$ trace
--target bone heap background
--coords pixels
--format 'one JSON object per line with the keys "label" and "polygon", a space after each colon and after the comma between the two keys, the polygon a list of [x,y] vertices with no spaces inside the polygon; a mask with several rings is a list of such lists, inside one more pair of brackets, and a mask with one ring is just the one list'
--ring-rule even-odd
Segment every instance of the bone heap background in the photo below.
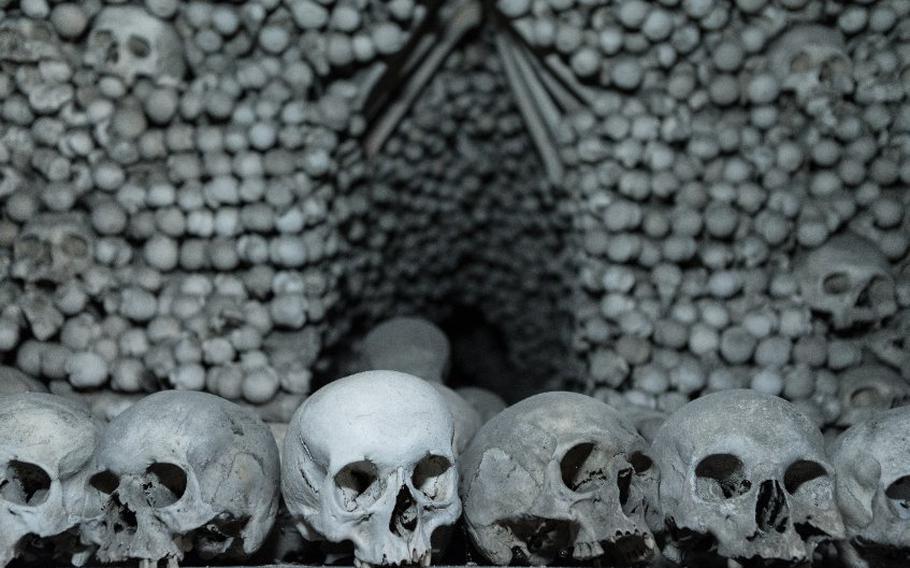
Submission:
{"label": "bone heap background", "polygon": [[[662,0],[656,3],[502,0],[477,19],[474,3],[425,6],[411,1],[260,0],[233,3],[148,0],[142,4],[0,0],[0,352],[5,363],[48,383],[52,392],[86,397],[109,419],[143,393],[164,388],[204,390],[255,406],[266,421],[284,422],[321,377],[339,376],[364,330],[394,314],[418,314],[441,323],[473,308],[506,338],[507,360],[474,369],[510,400],[553,387],[575,390],[627,407],[670,412],[703,393],[743,386],[793,400],[821,426],[846,425],[853,405],[891,406],[907,396],[909,295],[907,187],[910,181],[910,3],[902,0],[871,2]],[[481,330],[454,340],[456,351],[487,348],[491,333]]]}

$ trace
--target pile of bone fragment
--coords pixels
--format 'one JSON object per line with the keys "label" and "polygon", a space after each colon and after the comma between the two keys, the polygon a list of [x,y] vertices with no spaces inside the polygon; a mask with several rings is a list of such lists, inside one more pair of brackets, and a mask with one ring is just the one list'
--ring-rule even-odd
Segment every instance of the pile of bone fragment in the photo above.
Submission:
{"label": "pile of bone fragment", "polygon": [[[146,568],[157,562],[349,562],[349,552],[307,542],[352,543],[357,565],[436,563],[766,565],[906,566],[910,561],[910,419],[902,409],[910,398],[910,0],[0,0],[0,564],[44,565],[52,558],[80,564],[140,560]],[[431,382],[435,392],[387,374],[358,375],[376,369],[398,370]],[[286,459],[280,495],[278,448]]]}

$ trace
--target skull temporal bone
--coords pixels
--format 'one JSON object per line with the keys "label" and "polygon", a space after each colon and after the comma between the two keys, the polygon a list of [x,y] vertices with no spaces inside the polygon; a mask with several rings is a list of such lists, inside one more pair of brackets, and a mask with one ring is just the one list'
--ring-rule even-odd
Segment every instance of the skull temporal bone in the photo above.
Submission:
{"label": "skull temporal bone", "polygon": [[[867,553],[890,549],[905,550],[910,546],[910,440],[906,433],[910,430],[910,407],[901,407],[878,413],[853,426],[840,435],[832,447],[832,457],[837,473],[837,495],[850,543]],[[899,556],[904,560],[898,565],[906,565],[906,552]]]}
{"label": "skull temporal bone", "polygon": [[651,460],[645,454],[646,443],[629,423],[609,406],[593,398],[576,393],[550,392],[528,398],[502,411],[483,426],[461,458],[462,494],[468,531],[475,545],[495,564],[504,565],[514,562],[542,565],[551,562],[561,555],[571,555],[575,560],[608,559],[618,564],[631,564],[649,559],[653,553],[653,538],[646,525],[644,498],[652,481]]}
{"label": "skull temporal bone", "polygon": [[194,547],[204,559],[225,553],[250,554],[259,548],[274,522],[278,507],[280,470],[278,451],[270,430],[255,414],[219,397],[199,392],[163,391],[143,398],[111,421],[104,433],[95,458],[95,472],[90,481],[97,498],[104,500],[103,514],[82,524],[84,537],[100,546],[97,556],[103,561],[117,561],[134,558],[156,561],[162,558],[181,559],[186,551]]}
{"label": "skull temporal bone", "polygon": [[75,527],[81,519],[84,505],[84,484],[99,434],[98,426],[87,409],[67,399],[50,394],[29,392],[0,396],[0,528],[0,567],[5,566],[17,553],[16,547],[26,535],[53,537]]}
{"label": "skull temporal bone", "polygon": [[820,540],[842,538],[843,526],[834,498],[834,469],[826,460],[822,434],[806,416],[785,400],[749,390],[727,390],[698,398],[670,416],[655,436],[651,451],[661,473],[658,491],[658,503],[671,539],[680,544],[691,542],[716,544],[716,551],[721,557],[742,560],[758,559],[788,563],[801,563],[810,559]]}
{"label": "skull temporal bone", "polygon": [[285,501],[301,532],[306,539],[353,543],[357,564],[385,565],[430,562],[431,536],[437,528],[454,524],[462,512],[457,490],[458,476],[455,466],[454,429],[453,419],[441,394],[429,383],[415,376],[393,371],[369,371],[342,378],[320,389],[305,401],[292,418],[285,442],[282,483]]}
{"label": "skull temporal bone", "polygon": [[128,84],[132,84],[138,76],[148,77],[156,81],[176,82],[183,78],[186,66],[183,57],[182,40],[171,24],[152,15],[139,6],[107,6],[97,15],[88,39],[86,59],[90,65],[121,77]]}

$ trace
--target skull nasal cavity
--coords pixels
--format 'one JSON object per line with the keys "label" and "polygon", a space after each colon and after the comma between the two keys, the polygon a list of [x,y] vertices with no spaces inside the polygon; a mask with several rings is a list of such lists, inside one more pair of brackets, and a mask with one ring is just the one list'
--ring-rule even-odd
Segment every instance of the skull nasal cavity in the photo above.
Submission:
{"label": "skull nasal cavity", "polygon": [[14,460],[9,462],[3,475],[0,479],[0,497],[9,502],[19,505],[36,506],[45,502],[51,485],[51,480],[48,474],[39,466],[24,462]]}
{"label": "skull nasal cavity", "polygon": [[784,533],[789,517],[789,509],[784,492],[776,480],[766,480],[760,485],[756,506],[755,519],[759,529],[764,532],[775,530],[780,533]]}
{"label": "skull nasal cavity", "polygon": [[165,463],[154,463],[146,469],[146,482],[143,486],[149,505],[156,508],[166,507],[180,500],[186,490],[187,476],[183,469],[173,464]]}
{"label": "skull nasal cavity", "polygon": [[396,499],[396,504],[391,516],[389,524],[390,531],[400,536],[405,536],[411,533],[416,529],[418,518],[418,512],[416,503],[407,487],[403,485],[400,489]]}

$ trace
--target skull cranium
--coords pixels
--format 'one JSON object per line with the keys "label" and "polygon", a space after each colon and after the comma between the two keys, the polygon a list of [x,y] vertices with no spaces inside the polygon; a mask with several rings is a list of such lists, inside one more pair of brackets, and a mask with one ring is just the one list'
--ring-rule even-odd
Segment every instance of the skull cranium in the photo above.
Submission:
{"label": "skull cranium", "polygon": [[185,64],[181,39],[171,24],[150,14],[143,8],[136,6],[106,6],[96,17],[89,35],[86,56],[87,63],[101,70],[121,77],[127,84],[131,84],[140,76],[173,83],[182,79],[185,73]]}
{"label": "skull cranium", "polygon": [[472,541],[489,560],[498,565],[527,562],[533,565],[546,564],[563,555],[579,560],[605,559],[618,563],[634,563],[650,559],[655,544],[645,521],[644,497],[652,480],[651,461],[644,452],[647,444],[635,431],[633,426],[606,404],[585,395],[563,392],[551,392],[531,397],[503,410],[483,426],[461,459],[462,484],[460,489],[465,506],[465,519]]}
{"label": "skull cranium", "polygon": [[795,92],[799,101],[806,101],[817,94],[830,95],[848,93],[852,88],[852,63],[847,51],[844,40],[837,29],[813,24],[801,24],[783,33],[776,41],[771,50],[769,63],[772,71],[777,74],[782,87]]}
{"label": "skull cranium", "polygon": [[93,260],[93,234],[81,216],[73,213],[48,213],[41,215],[27,223],[14,242],[14,259],[12,267],[12,275],[28,282],[47,281],[57,284],[62,284],[89,268]]}
{"label": "skull cranium", "polygon": [[429,564],[431,555],[431,536],[437,528],[454,524],[462,511],[457,490],[453,421],[442,395],[429,383],[417,377],[393,371],[368,371],[337,380],[314,393],[297,411],[288,429],[283,456],[282,488],[286,503],[305,539],[353,543],[356,565]]}
{"label": "skull cranium", "polygon": [[155,562],[163,557],[178,561],[188,549],[195,549],[204,559],[227,553],[250,554],[259,548],[273,524],[278,508],[279,456],[271,431],[253,413],[217,396],[199,392],[162,391],[144,398],[114,418],[102,435],[89,485],[104,512],[82,524],[83,537],[100,546],[97,555],[103,561],[117,561],[134,558]]}
{"label": "skull cranium", "polygon": [[[84,485],[92,455],[96,446],[99,427],[87,410],[74,402],[54,395],[30,392],[0,396],[0,528],[0,566],[4,566],[19,553],[17,549],[28,535],[49,539],[64,534],[80,522],[84,505]],[[81,553],[75,548],[69,552]]]}
{"label": "skull cranium", "polygon": [[906,406],[910,400],[910,387],[903,378],[890,368],[877,364],[864,364],[848,370],[841,375],[839,391],[842,411],[838,419],[838,426],[851,426],[872,416],[873,414],[899,406]]}
{"label": "skull cranium", "polygon": [[[856,561],[856,565],[886,566],[884,560],[889,556],[899,559],[895,566],[906,565],[906,550],[910,545],[910,440],[906,433],[910,430],[910,407],[901,407],[879,413],[853,426],[840,435],[833,445],[832,454],[837,474],[837,496],[844,520],[850,553],[866,559],[866,563]],[[868,562],[883,553],[884,557],[878,562]]]}
{"label": "skull cranium", "polygon": [[897,311],[894,277],[889,263],[876,245],[864,237],[848,232],[833,237],[820,247],[806,254],[801,260],[797,268],[797,276],[803,300],[814,310],[829,315],[834,328],[841,331],[857,324],[870,324],[879,322]]}
{"label": "skull cranium", "polygon": [[827,462],[822,434],[811,421],[787,401],[755,391],[735,389],[706,395],[691,402],[669,417],[657,434],[652,445],[652,454],[661,472],[658,503],[671,542],[684,554],[715,553],[724,558],[747,561],[758,560],[797,564],[810,560],[817,544],[824,539],[835,539],[843,536],[843,526],[834,498],[834,468]]}
{"label": "skull cranium", "polygon": [[385,321],[373,328],[364,339],[363,348],[364,364],[370,369],[394,370],[414,375],[432,382],[443,383],[449,367],[450,347],[448,339],[442,330],[430,321],[416,317],[397,317]]}

